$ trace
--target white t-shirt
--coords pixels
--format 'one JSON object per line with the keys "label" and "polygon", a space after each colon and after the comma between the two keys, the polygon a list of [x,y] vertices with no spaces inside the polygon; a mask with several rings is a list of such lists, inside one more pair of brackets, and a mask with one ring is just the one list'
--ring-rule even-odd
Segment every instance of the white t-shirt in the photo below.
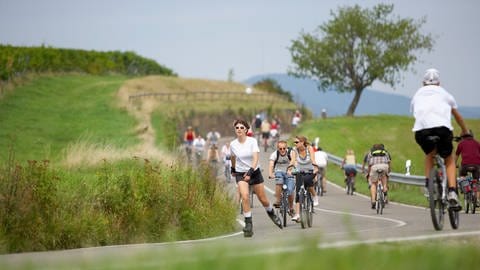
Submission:
{"label": "white t-shirt", "polygon": [[[260,152],[257,141],[254,137],[246,137],[246,141],[244,143],[240,143],[237,139],[233,140],[230,145],[230,150],[231,154],[235,156],[235,168],[236,172],[246,172],[252,167],[253,159],[253,152]],[[257,168],[253,168],[256,169],[260,166],[257,165]]]}
{"label": "white t-shirt", "polygon": [[416,131],[426,129],[443,126],[453,130],[453,127],[451,123],[451,110],[458,107],[456,102],[452,95],[451,95],[442,87],[435,85],[428,85],[423,87],[422,87],[416,92],[411,101],[410,109],[415,118],[415,122],[412,131]]}
{"label": "white t-shirt", "polygon": [[322,151],[317,151],[313,154],[315,154],[315,161],[317,165],[317,166],[322,167],[326,167],[327,165],[328,160],[328,156],[326,152]]}

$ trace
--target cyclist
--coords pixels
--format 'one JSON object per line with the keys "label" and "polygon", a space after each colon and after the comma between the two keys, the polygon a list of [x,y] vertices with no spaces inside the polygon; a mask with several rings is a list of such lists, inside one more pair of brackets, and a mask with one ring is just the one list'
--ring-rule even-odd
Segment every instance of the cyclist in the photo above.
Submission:
{"label": "cyclist", "polygon": [[[456,154],[455,164],[458,164],[458,159],[461,157],[462,158],[459,176],[466,176],[471,169],[473,179],[479,180],[480,174],[480,143],[474,139],[473,133],[469,132],[461,136],[461,140],[457,147],[455,154]],[[480,189],[477,192],[477,198],[480,198]],[[480,206],[480,202],[477,200],[477,206]]]}
{"label": "cyclist", "polygon": [[226,181],[229,182],[231,181],[230,166],[231,168],[230,153],[230,142],[227,141],[222,147],[221,151],[221,155],[224,165]]}
{"label": "cyclist", "polygon": [[291,159],[291,148],[287,147],[287,142],[282,140],[277,143],[277,150],[273,152],[270,156],[269,167],[269,179],[275,179],[276,186],[275,187],[275,192],[276,202],[273,204],[275,208],[280,206],[280,195],[282,191],[282,187],[284,184],[287,185],[287,191],[290,212],[291,216],[294,211],[293,208],[293,203],[294,195],[293,191],[294,185],[294,179],[292,175],[287,175],[287,167],[289,166]]}
{"label": "cyclist", "polygon": [[[294,142],[295,146],[291,154],[291,158],[290,165],[292,165],[299,171],[306,171],[304,172],[312,171],[312,174],[301,174],[296,177],[296,187],[295,192],[297,195],[303,183],[304,186],[312,195],[314,206],[318,206],[318,198],[314,188],[315,177],[318,171],[318,169],[315,160],[315,155],[312,146],[308,142],[306,137],[302,136],[296,136]],[[296,196],[295,203],[295,213],[296,213],[292,219],[292,221],[298,222],[300,218],[299,213],[299,206],[298,196]],[[287,173],[292,174],[292,167],[290,167]]]}
{"label": "cyclist", "polygon": [[217,145],[218,141],[218,138],[219,140],[221,136],[219,132],[214,129],[213,129],[209,132],[208,132],[206,136],[207,138],[208,145]]}
{"label": "cyclist", "polygon": [[320,179],[321,181],[321,185],[323,193],[326,193],[326,172],[328,161],[328,156],[326,152],[322,150],[322,149],[317,143],[317,146],[313,148],[316,149],[314,153],[316,163],[318,167],[318,171],[320,172],[322,179]]}
{"label": "cyclist", "polygon": [[[375,200],[377,189],[377,181],[381,181],[383,186],[383,190],[386,201],[387,195],[387,176],[390,171],[390,156],[385,150],[383,144],[374,144],[371,149],[367,156],[367,165],[368,163],[367,175],[371,196],[371,208],[375,210]],[[377,170],[382,170],[385,172],[380,180],[380,175]]]}
{"label": "cyclist", "polygon": [[186,131],[184,133],[184,142],[188,144],[188,145],[192,145],[194,140],[196,137],[195,131],[193,130],[192,126],[188,126]]}
{"label": "cyclist", "polygon": [[357,173],[356,166],[356,158],[353,150],[352,149],[348,149],[344,158],[342,162],[341,167],[343,168],[345,175],[345,183],[346,183],[348,175],[351,174],[355,177]]}
{"label": "cyclist", "polygon": [[196,163],[197,162],[198,164],[203,157],[204,155],[204,150],[206,143],[202,136],[200,134],[194,139],[193,144],[193,146],[195,150]]}
{"label": "cyclist", "polygon": [[232,174],[236,179],[238,190],[242,200],[243,214],[245,218],[244,237],[249,237],[253,236],[253,229],[252,216],[249,198],[249,185],[253,185],[253,190],[259,200],[264,207],[271,220],[280,228],[282,228],[282,223],[280,219],[276,214],[271,204],[266,195],[264,185],[264,180],[259,167],[259,149],[257,139],[247,136],[247,131],[250,127],[246,121],[239,119],[234,121],[233,125],[235,129],[235,133],[237,138],[230,143],[231,157],[232,166],[231,168]]}
{"label": "cyclist", "polygon": [[[457,109],[457,104],[453,96],[440,86],[440,78],[438,70],[432,68],[427,70],[424,75],[422,87],[418,89],[412,99],[410,108],[413,113],[415,120],[412,130],[415,134],[415,140],[425,154],[425,189],[427,190],[429,172],[433,166],[434,157],[437,152],[445,161],[446,170],[448,185],[448,193],[447,197],[453,210],[457,211],[461,211],[461,206],[458,201],[458,197],[456,189],[456,168],[453,153],[453,145],[452,141],[453,135],[453,127],[451,121],[452,114],[462,130],[462,134],[469,133],[462,116]],[[440,137],[440,141],[435,145],[427,138],[434,135]]]}
{"label": "cyclist", "polygon": [[268,119],[264,119],[261,124],[260,130],[262,135],[263,145],[266,153],[268,146],[268,140],[270,136],[271,125]]}

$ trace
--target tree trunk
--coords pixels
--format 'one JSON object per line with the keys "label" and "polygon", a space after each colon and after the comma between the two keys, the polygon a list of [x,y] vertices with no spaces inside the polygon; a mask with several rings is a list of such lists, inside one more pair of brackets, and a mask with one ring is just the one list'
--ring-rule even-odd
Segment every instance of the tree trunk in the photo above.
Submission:
{"label": "tree trunk", "polygon": [[355,89],[355,94],[353,99],[350,105],[346,114],[346,116],[353,116],[360,99],[361,95],[363,91],[363,87],[362,89]]}

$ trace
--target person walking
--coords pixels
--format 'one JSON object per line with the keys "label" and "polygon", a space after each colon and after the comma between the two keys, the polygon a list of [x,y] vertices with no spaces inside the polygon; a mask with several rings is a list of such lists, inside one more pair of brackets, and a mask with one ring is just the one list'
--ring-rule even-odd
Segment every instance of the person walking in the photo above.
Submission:
{"label": "person walking", "polygon": [[[425,154],[425,187],[427,188],[429,175],[434,163],[434,156],[438,153],[445,161],[448,186],[448,191],[447,198],[450,203],[450,207],[456,211],[461,211],[461,206],[458,201],[458,197],[456,189],[456,168],[453,153],[453,127],[451,121],[452,114],[462,130],[462,135],[469,132],[461,114],[457,110],[458,106],[453,96],[440,86],[440,78],[439,71],[433,68],[426,70],[423,80],[423,86],[417,90],[411,101],[410,109],[415,119],[414,125],[412,129],[415,135],[415,140]],[[435,144],[428,139],[431,136],[437,136],[441,139]]]}
{"label": "person walking", "polygon": [[231,142],[230,145],[231,162],[232,164],[231,171],[236,180],[239,194],[242,200],[243,213],[245,220],[245,226],[243,229],[244,237],[253,237],[253,224],[249,198],[249,185],[253,186],[253,190],[259,200],[266,211],[268,215],[275,225],[282,229],[282,224],[280,218],[276,215],[272,206],[266,195],[264,185],[264,180],[259,167],[259,152],[260,152],[257,140],[254,138],[247,136],[247,131],[250,127],[248,123],[240,118],[234,121],[233,126],[235,129],[236,139]]}

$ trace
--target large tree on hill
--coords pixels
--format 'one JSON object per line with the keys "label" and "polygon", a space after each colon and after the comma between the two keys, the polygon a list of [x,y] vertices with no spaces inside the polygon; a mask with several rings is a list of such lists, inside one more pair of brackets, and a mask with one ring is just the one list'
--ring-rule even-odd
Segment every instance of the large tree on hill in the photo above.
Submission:
{"label": "large tree on hill", "polygon": [[359,6],[338,8],[337,13],[331,12],[333,18],[319,27],[311,34],[302,32],[297,40],[293,40],[290,48],[289,48],[294,66],[288,73],[297,77],[310,78],[318,81],[319,90],[324,91],[332,87],[339,92],[356,92],[347,112],[346,115],[353,116],[363,91],[367,87],[371,86],[375,80],[395,87],[401,80],[400,72],[408,69],[417,59],[416,53],[423,50],[431,51],[434,43],[433,38],[430,34],[422,34],[419,29],[426,21],[425,17],[417,21],[409,18],[401,18],[392,15],[394,5],[379,4],[370,9],[363,9]]}

